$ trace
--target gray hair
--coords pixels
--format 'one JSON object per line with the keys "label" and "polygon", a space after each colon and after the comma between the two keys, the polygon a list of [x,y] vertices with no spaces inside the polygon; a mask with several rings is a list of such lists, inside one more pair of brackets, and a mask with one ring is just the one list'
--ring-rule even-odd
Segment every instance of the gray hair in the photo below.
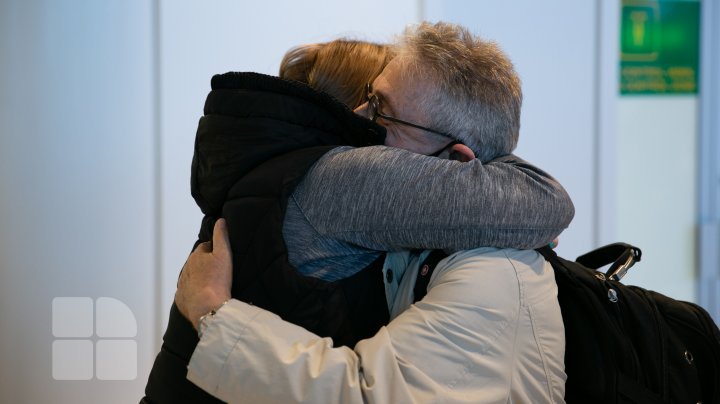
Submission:
{"label": "gray hair", "polygon": [[420,109],[429,119],[429,126],[451,135],[471,148],[479,159],[484,162],[513,151],[517,144],[519,133],[522,96],[520,80],[509,59],[496,43],[475,37],[464,27],[454,24],[440,22],[433,24],[425,22],[418,25],[408,27],[396,45],[398,57],[409,75],[427,79],[429,87],[425,97],[418,101]]}

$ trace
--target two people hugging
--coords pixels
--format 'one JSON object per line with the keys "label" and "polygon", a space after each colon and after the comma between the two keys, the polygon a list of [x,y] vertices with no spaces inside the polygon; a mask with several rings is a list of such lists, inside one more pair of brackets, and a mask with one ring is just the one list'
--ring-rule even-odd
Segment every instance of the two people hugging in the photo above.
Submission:
{"label": "two people hugging", "polygon": [[480,39],[458,24],[425,22],[408,28],[393,46],[346,40],[295,47],[283,59],[279,78],[253,73],[231,73],[215,76],[198,129],[192,168],[192,195],[205,215],[198,242],[181,273],[167,331],[146,387],[145,403],[186,402],[368,402],[391,403],[430,402],[564,402],[564,331],[552,267],[533,249],[551,243],[570,222],[575,212],[568,194],[549,174],[511,154],[518,142],[522,95],[520,81],[508,57],[494,43]]}

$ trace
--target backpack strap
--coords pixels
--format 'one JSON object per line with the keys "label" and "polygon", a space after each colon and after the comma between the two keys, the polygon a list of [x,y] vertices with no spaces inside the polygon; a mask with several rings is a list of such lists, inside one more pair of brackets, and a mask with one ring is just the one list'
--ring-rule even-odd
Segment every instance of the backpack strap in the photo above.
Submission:
{"label": "backpack strap", "polygon": [[[625,243],[614,243],[596,249],[578,257],[575,261],[589,269],[596,270],[610,263],[611,265],[605,274],[607,279],[619,281],[635,263],[640,261],[642,253],[638,247]],[[558,263],[558,257],[554,250],[547,246],[536,249],[549,263]]]}
{"label": "backpack strap", "polygon": [[548,262],[552,263],[556,263],[558,258],[557,253],[549,246],[547,245],[540,248],[537,248],[536,251],[542,255]]}
{"label": "backpack strap", "polygon": [[426,258],[425,260],[420,263],[416,279],[414,290],[414,298],[413,302],[416,302],[422,299],[427,293],[427,289],[431,276],[440,260],[445,259],[448,255],[442,250],[433,250]]}
{"label": "backpack strap", "polygon": [[606,272],[606,278],[619,281],[635,263],[641,261],[641,250],[637,247],[624,243],[614,243],[598,248],[576,258],[576,262],[589,268],[596,269],[608,264],[612,264]]}

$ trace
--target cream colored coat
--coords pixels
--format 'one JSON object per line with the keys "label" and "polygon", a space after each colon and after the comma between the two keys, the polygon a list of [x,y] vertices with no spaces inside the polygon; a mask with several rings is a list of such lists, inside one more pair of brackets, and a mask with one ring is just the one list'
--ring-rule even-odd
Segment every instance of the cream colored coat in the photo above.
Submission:
{"label": "cream colored coat", "polygon": [[321,338],[262,309],[234,300],[223,307],[208,325],[189,365],[187,378],[218,398],[236,403],[562,403],[564,394],[564,331],[552,268],[534,251],[488,248],[481,248],[455,253],[439,263],[429,283],[427,296],[413,305],[413,289],[418,269],[418,257],[406,252],[389,254],[384,268],[393,270],[392,282],[385,285],[392,321],[373,337],[358,343],[355,348],[333,347],[331,339]]}

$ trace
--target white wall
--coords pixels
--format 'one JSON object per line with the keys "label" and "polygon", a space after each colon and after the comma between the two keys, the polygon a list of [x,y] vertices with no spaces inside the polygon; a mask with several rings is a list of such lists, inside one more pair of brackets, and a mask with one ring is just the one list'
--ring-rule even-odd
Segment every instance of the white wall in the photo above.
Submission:
{"label": "white wall", "polygon": [[617,219],[616,232],[618,238],[639,246],[643,252],[642,261],[630,271],[624,281],[658,291],[678,299],[696,301],[696,285],[697,179],[697,118],[698,104],[696,95],[644,95],[640,96],[623,96],[618,103],[618,126],[616,168],[616,215]]}
{"label": "white wall", "polygon": [[700,81],[702,87],[700,97],[700,135],[698,155],[699,159],[699,212],[698,216],[700,228],[699,234],[698,285],[698,303],[709,309],[716,321],[720,323],[720,163],[717,158],[720,154],[720,115],[716,113],[720,108],[720,26],[715,22],[720,21],[720,3],[705,0],[702,4],[701,30],[702,34],[702,49]]}
{"label": "white wall", "polygon": [[[55,297],[111,297],[119,300],[133,311],[137,325],[136,346],[139,358],[149,358],[157,348],[152,339],[155,321],[152,310],[155,292],[153,257],[153,134],[151,64],[151,20],[147,1],[46,0],[46,1],[0,1],[0,249],[0,402],[37,403],[124,403],[136,401],[144,383],[140,378],[129,381],[57,381],[53,375],[53,341],[64,339],[54,337],[51,306]],[[150,366],[146,359],[138,364],[137,374],[145,376]],[[67,367],[82,364],[78,356]],[[95,341],[95,335],[83,340]]]}

